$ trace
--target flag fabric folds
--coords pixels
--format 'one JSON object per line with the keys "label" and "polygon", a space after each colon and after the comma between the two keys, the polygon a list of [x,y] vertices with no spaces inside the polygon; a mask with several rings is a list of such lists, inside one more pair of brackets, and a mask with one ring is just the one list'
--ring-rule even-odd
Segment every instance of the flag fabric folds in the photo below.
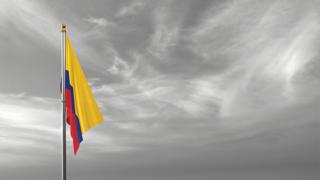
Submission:
{"label": "flag fabric folds", "polygon": [[103,122],[103,117],[96,102],[92,92],[90,88],[84,73],[80,65],[77,57],[72,47],[68,36],[66,36],[66,51],[65,86],[65,97],[66,119],[67,122],[70,126],[70,130],[71,136],[73,140],[74,154],[76,154],[83,139],[83,134],[87,132],[91,128]]}

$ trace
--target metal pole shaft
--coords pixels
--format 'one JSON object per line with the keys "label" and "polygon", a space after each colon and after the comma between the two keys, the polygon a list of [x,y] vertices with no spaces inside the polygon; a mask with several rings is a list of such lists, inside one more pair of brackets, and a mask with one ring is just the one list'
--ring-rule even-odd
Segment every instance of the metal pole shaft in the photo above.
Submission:
{"label": "metal pole shaft", "polygon": [[65,77],[66,49],[66,26],[67,25],[63,24],[61,26],[61,75],[62,79],[61,84],[61,92],[62,110],[62,180],[66,180],[66,118],[65,114],[66,110],[65,105]]}

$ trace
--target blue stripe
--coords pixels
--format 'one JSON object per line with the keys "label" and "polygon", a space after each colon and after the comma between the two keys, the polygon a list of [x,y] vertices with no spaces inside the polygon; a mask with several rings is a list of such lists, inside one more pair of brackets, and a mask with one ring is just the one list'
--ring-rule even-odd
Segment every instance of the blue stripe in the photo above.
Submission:
{"label": "blue stripe", "polygon": [[72,109],[74,116],[75,114],[77,127],[78,142],[81,143],[83,139],[81,129],[79,120],[77,115],[75,111],[74,95],[73,88],[70,83],[69,78],[69,73],[66,69],[65,74],[65,88],[69,89],[71,91],[72,101]]}

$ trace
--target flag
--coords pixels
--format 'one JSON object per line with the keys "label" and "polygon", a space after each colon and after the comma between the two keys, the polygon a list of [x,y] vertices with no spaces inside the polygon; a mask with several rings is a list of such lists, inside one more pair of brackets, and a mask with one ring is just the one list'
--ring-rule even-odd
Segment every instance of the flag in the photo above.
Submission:
{"label": "flag", "polygon": [[83,139],[83,134],[87,132],[91,128],[103,122],[103,117],[96,102],[93,94],[88,83],[84,73],[80,65],[77,57],[72,47],[68,36],[66,36],[66,49],[65,47],[66,54],[65,77],[65,97],[66,119],[67,122],[70,126],[70,131],[73,142],[75,156]]}

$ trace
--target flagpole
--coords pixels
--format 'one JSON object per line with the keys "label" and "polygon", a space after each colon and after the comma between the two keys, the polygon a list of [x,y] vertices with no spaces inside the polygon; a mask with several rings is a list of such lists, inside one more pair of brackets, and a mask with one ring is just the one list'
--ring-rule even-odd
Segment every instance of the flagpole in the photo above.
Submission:
{"label": "flagpole", "polygon": [[62,111],[62,163],[61,161],[62,165],[62,180],[66,180],[66,125],[65,110],[66,112],[65,105],[65,71],[66,53],[66,26],[65,24],[61,24],[61,79],[62,77],[61,86],[61,93]]}

